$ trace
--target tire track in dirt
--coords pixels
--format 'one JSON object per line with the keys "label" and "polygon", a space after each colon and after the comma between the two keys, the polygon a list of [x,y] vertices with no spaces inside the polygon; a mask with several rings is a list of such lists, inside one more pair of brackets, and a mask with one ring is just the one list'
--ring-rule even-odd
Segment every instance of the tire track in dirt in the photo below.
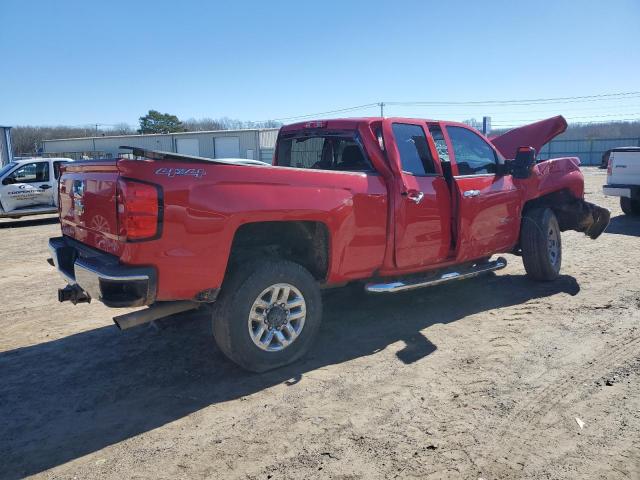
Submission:
{"label": "tire track in dirt", "polygon": [[[621,346],[615,350],[604,348],[593,355],[597,362],[590,362],[584,363],[578,368],[571,370],[575,373],[560,376],[551,383],[529,396],[527,401],[516,408],[499,422],[495,438],[509,439],[502,445],[494,445],[489,454],[483,455],[486,460],[495,460],[499,466],[511,470],[518,470],[526,464],[528,459],[535,457],[539,459],[545,458],[544,453],[538,453],[530,446],[537,439],[532,439],[528,432],[537,431],[546,415],[560,405],[573,403],[578,395],[583,394],[582,390],[577,390],[574,386],[594,381],[606,375],[621,364],[638,357],[640,342],[640,336],[621,343]],[[548,371],[537,378],[548,378]],[[498,455],[504,459],[497,461]],[[579,372],[586,372],[582,376]]]}

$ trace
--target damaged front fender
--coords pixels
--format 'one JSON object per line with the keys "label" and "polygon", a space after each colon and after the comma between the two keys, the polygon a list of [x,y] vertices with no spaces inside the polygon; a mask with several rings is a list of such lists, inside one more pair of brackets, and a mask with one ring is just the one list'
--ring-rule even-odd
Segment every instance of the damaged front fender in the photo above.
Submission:
{"label": "damaged front fender", "polygon": [[552,207],[557,218],[561,231],[572,230],[584,233],[592,239],[596,239],[604,232],[610,221],[610,211],[604,208],[581,199],[575,199],[572,201],[558,204]]}

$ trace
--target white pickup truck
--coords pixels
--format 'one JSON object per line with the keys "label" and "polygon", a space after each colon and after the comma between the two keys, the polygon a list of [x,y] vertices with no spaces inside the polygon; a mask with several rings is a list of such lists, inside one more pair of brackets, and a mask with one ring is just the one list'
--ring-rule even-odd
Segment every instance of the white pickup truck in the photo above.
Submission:
{"label": "white pickup truck", "polygon": [[15,218],[23,216],[50,213],[56,213],[58,208],[58,179],[60,175],[60,165],[74,160],[67,158],[27,158],[14,161],[0,168],[0,218],[11,217]]}
{"label": "white pickup truck", "polygon": [[640,216],[640,147],[624,147],[611,150],[608,163],[607,182],[603,187],[603,191],[605,195],[614,196],[619,196],[622,210],[627,215]]}

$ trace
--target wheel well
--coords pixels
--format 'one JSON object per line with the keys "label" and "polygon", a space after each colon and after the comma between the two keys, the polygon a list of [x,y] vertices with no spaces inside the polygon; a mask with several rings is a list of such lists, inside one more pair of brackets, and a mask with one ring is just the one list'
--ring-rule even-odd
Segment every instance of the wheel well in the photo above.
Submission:
{"label": "wheel well", "polygon": [[329,251],[329,236],[327,227],[322,222],[302,221],[270,221],[244,224],[236,231],[232,245],[228,269],[236,268],[240,263],[266,256],[282,258],[296,262],[303,266],[320,282],[327,278]]}
{"label": "wheel well", "polygon": [[577,200],[569,190],[564,189],[546,194],[531,200],[525,203],[522,214],[524,216],[526,212],[534,208],[541,208],[546,207],[551,209],[555,214],[559,224],[560,230],[564,231],[575,228],[577,222],[575,213],[573,210]]}

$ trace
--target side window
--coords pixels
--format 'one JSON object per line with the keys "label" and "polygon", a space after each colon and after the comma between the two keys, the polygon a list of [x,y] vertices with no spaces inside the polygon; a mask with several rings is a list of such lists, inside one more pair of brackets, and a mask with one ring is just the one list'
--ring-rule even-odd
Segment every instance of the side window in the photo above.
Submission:
{"label": "side window", "polygon": [[28,183],[45,182],[49,181],[49,166],[48,162],[36,162],[32,163],[28,163],[21,166],[8,177],[13,179],[13,183]]}
{"label": "side window", "polygon": [[445,140],[443,133],[440,126],[435,125],[428,127],[431,134],[435,144],[441,162],[450,162],[448,147]]}
{"label": "side window", "polygon": [[394,135],[398,148],[403,171],[410,174],[421,176],[436,173],[432,156],[430,152],[425,134],[422,128],[418,125],[395,123],[392,126]]}
{"label": "side window", "polygon": [[289,142],[288,146],[290,150],[288,166],[299,168],[311,168],[316,164],[321,163],[324,142],[322,138],[306,138],[302,139],[296,139]]}
{"label": "side window", "polygon": [[344,171],[367,171],[373,169],[363,154],[359,145],[354,140],[341,140],[334,143],[334,149],[335,153],[334,158],[334,169]]}
{"label": "side window", "polygon": [[496,174],[496,156],[494,150],[479,136],[473,132],[465,128],[461,127],[449,126],[447,129],[454,152],[459,175]]}

